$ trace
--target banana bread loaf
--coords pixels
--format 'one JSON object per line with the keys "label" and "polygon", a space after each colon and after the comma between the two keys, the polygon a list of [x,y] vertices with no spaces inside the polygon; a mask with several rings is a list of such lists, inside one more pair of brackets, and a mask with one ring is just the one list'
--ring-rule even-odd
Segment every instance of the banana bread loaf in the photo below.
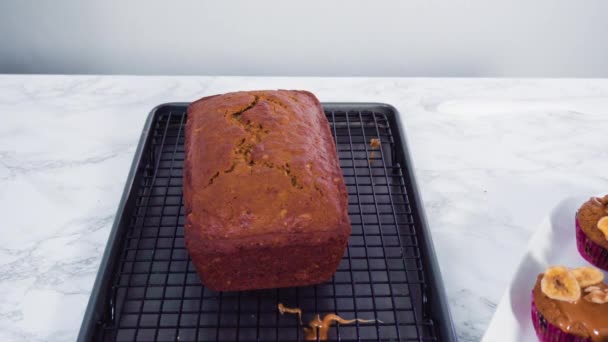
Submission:
{"label": "banana bread loaf", "polygon": [[308,91],[264,91],[238,92],[202,98],[189,106],[185,135],[185,155],[183,189],[186,213],[185,230],[186,246],[203,284],[212,290],[229,291],[309,285],[326,281],[333,275],[344,253],[351,229],[347,211],[347,193],[330,128],[319,101]]}

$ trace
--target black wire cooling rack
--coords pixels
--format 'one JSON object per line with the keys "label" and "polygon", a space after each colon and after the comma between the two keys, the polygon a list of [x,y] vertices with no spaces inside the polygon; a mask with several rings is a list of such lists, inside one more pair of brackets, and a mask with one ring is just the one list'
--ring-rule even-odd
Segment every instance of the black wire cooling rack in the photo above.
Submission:
{"label": "black wire cooling rack", "polygon": [[[343,341],[451,341],[455,338],[435,257],[416,189],[409,159],[395,110],[390,106],[378,104],[325,104],[324,108],[332,129],[349,194],[349,211],[352,229],[347,251],[331,281],[316,286],[240,292],[214,292],[202,286],[185,248],[182,190],[182,169],[184,157],[184,131],[187,104],[166,104],[158,107],[151,113],[142,137],[79,336],[80,341],[297,341],[305,339],[296,315],[279,315],[276,304],[302,308],[305,323],[316,314],[336,313],[345,318],[375,319],[375,322],[333,326],[328,339]],[[371,138],[380,138],[381,148],[371,148]]]}

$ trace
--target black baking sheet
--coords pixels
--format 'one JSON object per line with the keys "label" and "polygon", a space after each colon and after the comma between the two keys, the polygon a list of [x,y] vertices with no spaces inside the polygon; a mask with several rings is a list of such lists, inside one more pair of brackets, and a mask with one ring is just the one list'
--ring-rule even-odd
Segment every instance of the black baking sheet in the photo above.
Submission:
{"label": "black baking sheet", "polygon": [[[202,286],[185,249],[183,231],[182,168],[184,156],[184,129],[187,118],[185,102],[159,105],[150,114],[146,122],[79,334],[79,341],[296,341],[305,339],[296,316],[278,314],[277,303],[303,308],[305,322],[315,314],[337,313],[345,318],[377,319],[377,322],[335,326],[330,329],[330,340],[351,341],[456,341],[439,270],[414,177],[411,161],[397,111],[389,105],[364,103],[324,103],[324,109],[332,129],[349,194],[349,212],[352,228],[348,249],[336,273],[330,281],[316,286],[240,292],[214,292]],[[380,138],[381,148],[371,148],[371,138]]]}

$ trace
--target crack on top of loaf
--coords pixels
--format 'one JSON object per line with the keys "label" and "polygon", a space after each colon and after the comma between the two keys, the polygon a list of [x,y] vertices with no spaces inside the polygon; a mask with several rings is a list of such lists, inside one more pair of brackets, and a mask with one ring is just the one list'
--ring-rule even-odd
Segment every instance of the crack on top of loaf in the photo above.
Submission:
{"label": "crack on top of loaf", "polygon": [[245,112],[251,109],[257,105],[260,99],[260,97],[256,95],[254,95],[254,100],[246,107],[232,114],[232,117],[238,120],[242,115]]}
{"label": "crack on top of loaf", "polygon": [[296,103],[297,103],[301,102],[297,99],[298,98],[294,96],[289,93],[286,93],[287,98],[288,97]]}
{"label": "crack on top of loaf", "polygon": [[246,107],[232,114],[231,117],[235,123],[241,127],[248,135],[247,137],[241,139],[234,149],[234,154],[250,166],[255,165],[251,155],[254,147],[261,141],[263,137],[269,133],[269,130],[264,128],[262,124],[258,124],[252,123],[250,119],[243,123],[242,115],[256,106],[259,102],[261,98],[260,96],[254,95],[254,100]]}
{"label": "crack on top of loaf", "polygon": [[291,109],[284,104],[284,103],[279,100],[264,96],[263,99],[268,102],[275,104],[287,111],[291,111]]}
{"label": "crack on top of loaf", "polygon": [[303,185],[301,184],[300,183],[296,175],[291,172],[291,169],[289,163],[285,163],[280,169],[283,170],[284,174],[289,177],[291,182],[292,186],[298,189],[303,189]]}
{"label": "crack on top of loaf", "polygon": [[224,173],[228,173],[232,172],[235,168],[236,164],[234,161],[229,168],[225,170],[224,169]]}
{"label": "crack on top of loaf", "polygon": [[208,184],[206,185],[210,185],[214,183],[212,182],[214,182],[216,178],[218,178],[220,173],[218,172],[220,171],[217,172],[210,178]]}
{"label": "crack on top of loaf", "polygon": [[[260,95],[253,95],[254,99],[247,106],[232,113],[226,113],[225,118],[230,122],[241,127],[246,134],[246,136],[236,141],[233,149],[234,157],[229,168],[222,171],[218,171],[209,179],[208,186],[212,184],[222,173],[228,173],[233,172],[236,168],[237,164],[246,164],[250,169],[250,173],[253,173],[253,169],[256,165],[277,170],[289,178],[292,186],[297,189],[303,189],[304,187],[297,175],[292,171],[288,162],[281,165],[277,165],[264,159],[260,160],[254,160],[252,154],[254,147],[262,141],[264,137],[270,133],[270,130],[266,128],[262,124],[243,119],[243,114],[257,106],[263,100],[277,105],[286,110],[287,112],[292,113],[291,109],[281,101],[277,99],[271,99],[266,96]],[[298,102],[292,95],[287,96],[295,102]],[[270,106],[273,112],[276,113],[274,107]]]}
{"label": "crack on top of loaf", "polygon": [[300,182],[297,176],[293,173],[292,172],[289,163],[286,163],[282,165],[278,165],[278,166],[271,162],[266,161],[262,161],[259,165],[269,168],[281,171],[284,175],[290,178],[291,185],[295,188],[298,189],[302,189],[304,188],[302,184]]}

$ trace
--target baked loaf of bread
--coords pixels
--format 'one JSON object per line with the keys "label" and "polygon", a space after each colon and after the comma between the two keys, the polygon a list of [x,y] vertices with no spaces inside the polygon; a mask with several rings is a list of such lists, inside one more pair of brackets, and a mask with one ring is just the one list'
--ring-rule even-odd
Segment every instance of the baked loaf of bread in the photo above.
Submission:
{"label": "baked loaf of bread", "polygon": [[264,91],[238,92],[203,98],[189,105],[185,136],[185,155],[183,189],[186,213],[185,238],[187,249],[204,285],[212,290],[229,291],[309,285],[328,280],[334,273],[344,253],[351,229],[347,211],[347,194],[330,128],[319,101],[308,91]]}

